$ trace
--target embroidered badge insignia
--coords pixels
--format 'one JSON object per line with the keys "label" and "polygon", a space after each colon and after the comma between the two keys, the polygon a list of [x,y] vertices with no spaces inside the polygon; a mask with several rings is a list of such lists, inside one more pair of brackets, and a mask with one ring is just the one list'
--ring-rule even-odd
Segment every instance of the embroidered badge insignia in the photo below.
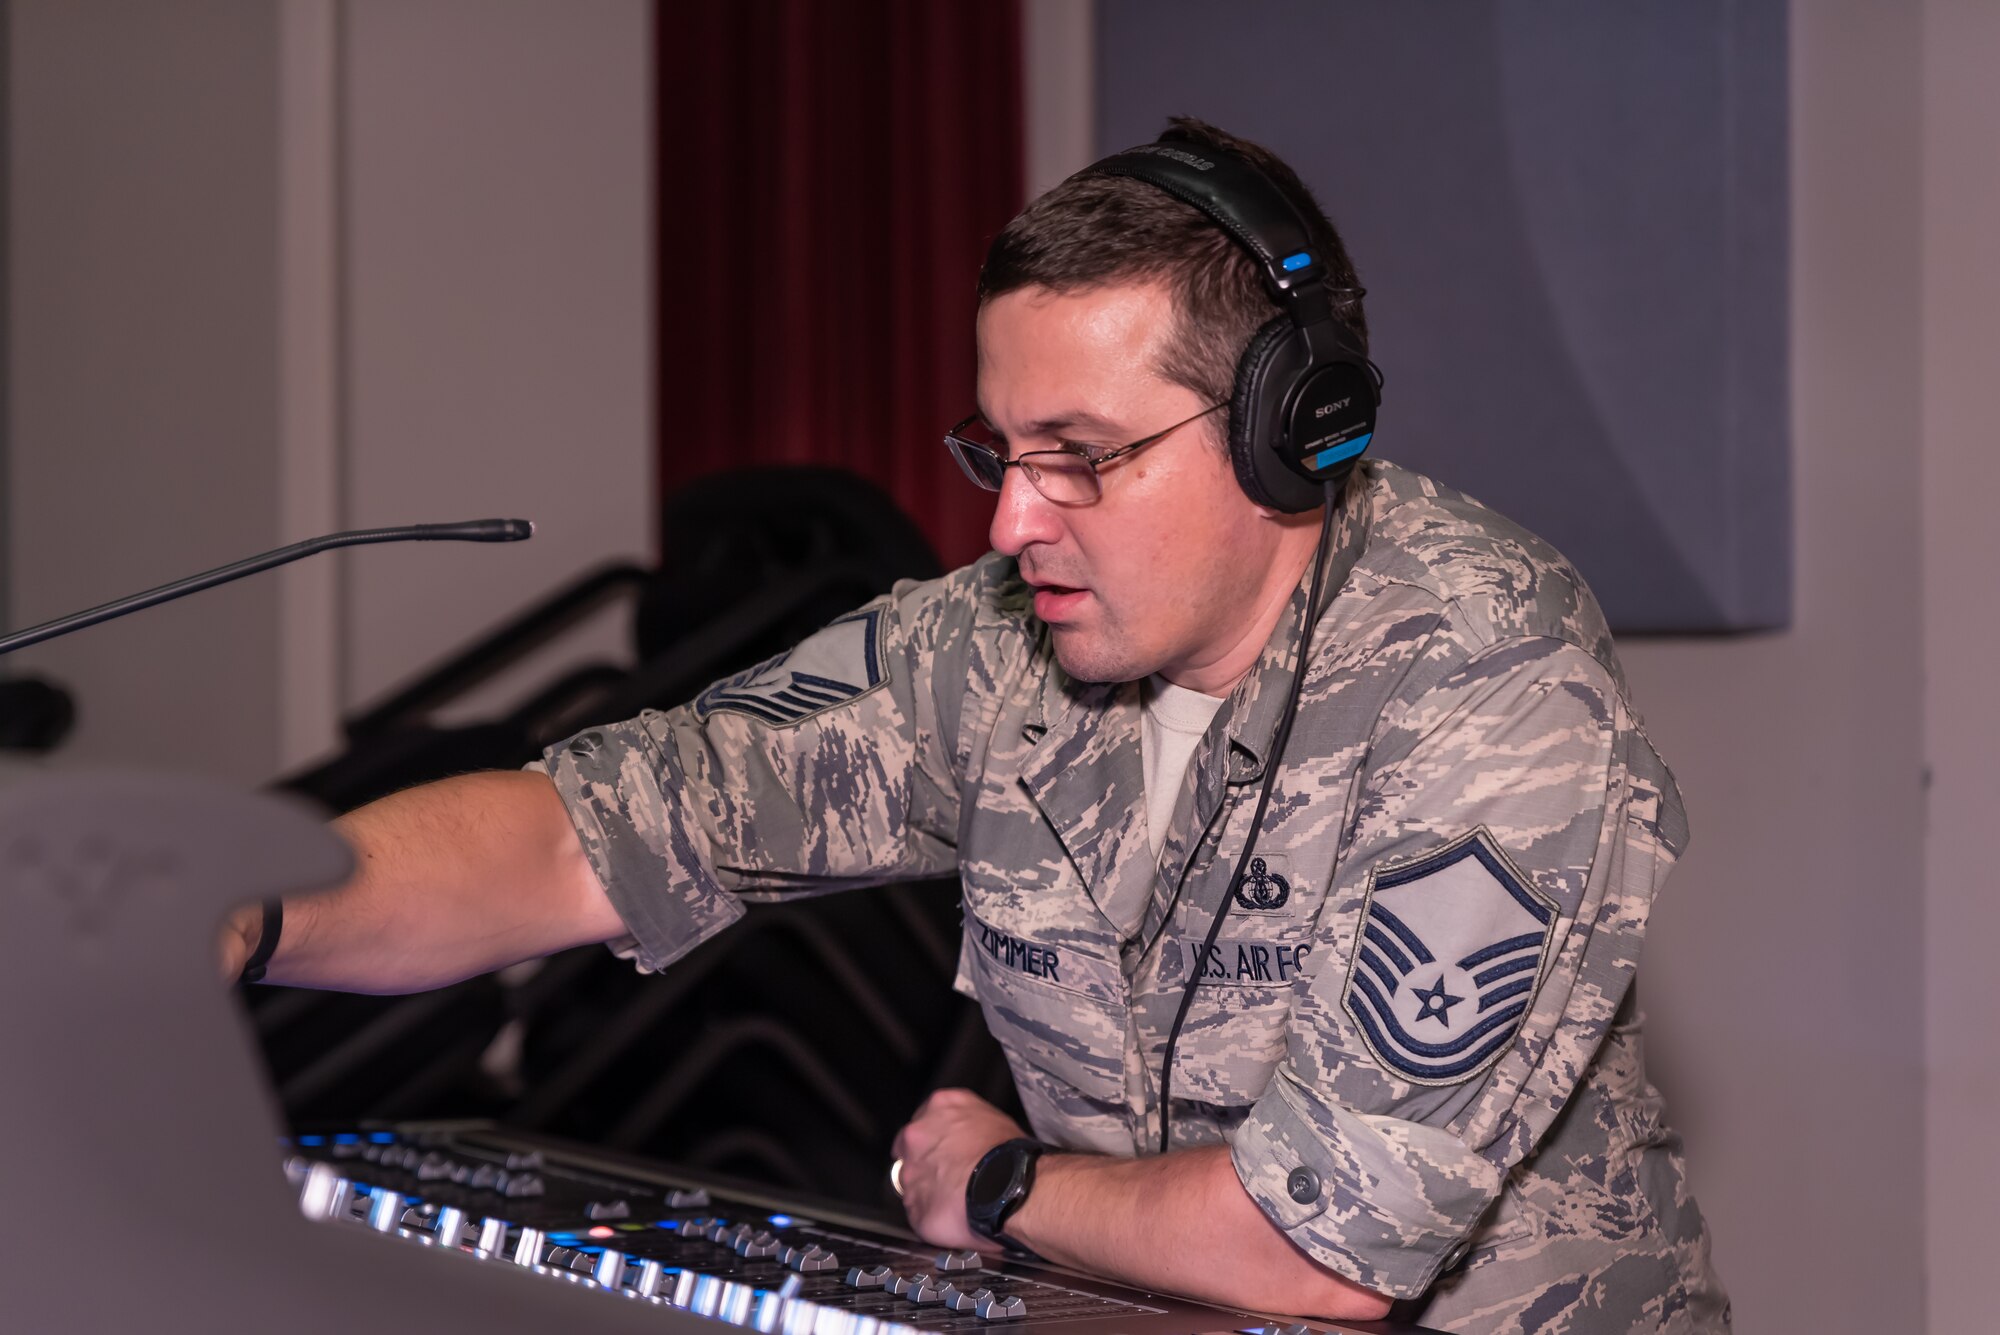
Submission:
{"label": "embroidered badge insignia", "polygon": [[875,607],[838,619],[782,655],[707,688],[695,701],[696,718],[703,720],[718,712],[738,712],[778,726],[790,726],[872,691],[889,681],[888,668],[879,631],[883,608]]}
{"label": "embroidered badge insignia", "polygon": [[1483,827],[1417,859],[1373,871],[1342,1002],[1373,1055],[1395,1075],[1417,1084],[1457,1084],[1498,1060],[1524,1023],[1553,935],[1558,906],[1517,872]]}
{"label": "embroidered badge insignia", "polygon": [[1268,871],[1265,858],[1252,858],[1249,868],[1238,881],[1233,893],[1236,903],[1245,909],[1258,910],[1274,910],[1282,907],[1290,898],[1290,883],[1284,876]]}

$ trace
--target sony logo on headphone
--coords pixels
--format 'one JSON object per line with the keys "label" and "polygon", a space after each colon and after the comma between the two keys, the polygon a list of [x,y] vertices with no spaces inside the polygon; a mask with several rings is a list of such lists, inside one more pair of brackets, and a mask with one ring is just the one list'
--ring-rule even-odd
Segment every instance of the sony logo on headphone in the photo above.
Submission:
{"label": "sony logo on headphone", "polygon": [[1322,418],[1334,412],[1348,407],[1353,402],[1351,397],[1321,406],[1315,409],[1315,418]]}

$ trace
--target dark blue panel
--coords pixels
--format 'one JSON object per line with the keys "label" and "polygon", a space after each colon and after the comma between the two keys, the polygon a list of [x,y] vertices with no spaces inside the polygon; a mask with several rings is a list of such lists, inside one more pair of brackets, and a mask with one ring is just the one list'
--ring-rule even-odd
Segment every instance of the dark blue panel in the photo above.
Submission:
{"label": "dark blue panel", "polygon": [[1388,376],[1376,451],[1467,490],[1555,542],[1581,568],[1619,631],[1721,631],[1783,626],[1791,615],[1787,298],[1786,30],[1782,0],[1698,0],[1610,5],[1570,0],[1450,6],[1284,0],[1224,6],[1201,0],[1100,0],[1098,51],[1099,138],[1105,153],[1153,138],[1169,113],[1193,114],[1271,146],[1298,167],[1344,233],[1366,287],[1375,354]]}

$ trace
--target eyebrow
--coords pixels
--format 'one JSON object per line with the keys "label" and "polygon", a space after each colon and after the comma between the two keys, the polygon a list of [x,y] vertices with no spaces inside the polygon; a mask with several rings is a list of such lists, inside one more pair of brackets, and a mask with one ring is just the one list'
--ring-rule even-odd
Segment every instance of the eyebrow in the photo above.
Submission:
{"label": "eyebrow", "polygon": [[[1056,435],[1076,428],[1116,435],[1120,429],[1117,423],[1089,412],[1077,411],[1036,420],[1027,424],[1026,435],[1030,438]],[[1003,440],[1008,438],[993,425],[991,417],[981,404],[980,416]]]}

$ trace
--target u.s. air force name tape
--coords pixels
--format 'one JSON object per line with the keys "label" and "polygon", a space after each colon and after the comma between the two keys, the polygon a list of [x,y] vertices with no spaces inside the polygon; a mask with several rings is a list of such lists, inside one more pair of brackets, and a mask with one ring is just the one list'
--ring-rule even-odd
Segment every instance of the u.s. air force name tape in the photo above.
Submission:
{"label": "u.s. air force name tape", "polygon": [[1184,985],[1191,971],[1197,973],[1199,984],[1259,985],[1289,985],[1305,973],[1312,960],[1312,945],[1302,940],[1259,939],[1223,937],[1204,951],[1202,939],[1169,938],[1162,944],[1166,955],[1161,968],[1161,984],[1171,987]]}
{"label": "u.s. air force name tape", "polygon": [[1378,1061],[1401,1079],[1425,1085],[1457,1084],[1499,1059],[1524,1023],[1552,938],[1559,907],[1515,869],[1483,826],[1421,857],[1373,870],[1341,1004]]}
{"label": "u.s. air force name tape", "polygon": [[819,630],[786,653],[707,688],[695,701],[695,715],[700,721],[720,712],[738,712],[777,726],[794,725],[876,689],[889,681],[888,665],[881,634],[882,607],[877,606],[843,617]]}

